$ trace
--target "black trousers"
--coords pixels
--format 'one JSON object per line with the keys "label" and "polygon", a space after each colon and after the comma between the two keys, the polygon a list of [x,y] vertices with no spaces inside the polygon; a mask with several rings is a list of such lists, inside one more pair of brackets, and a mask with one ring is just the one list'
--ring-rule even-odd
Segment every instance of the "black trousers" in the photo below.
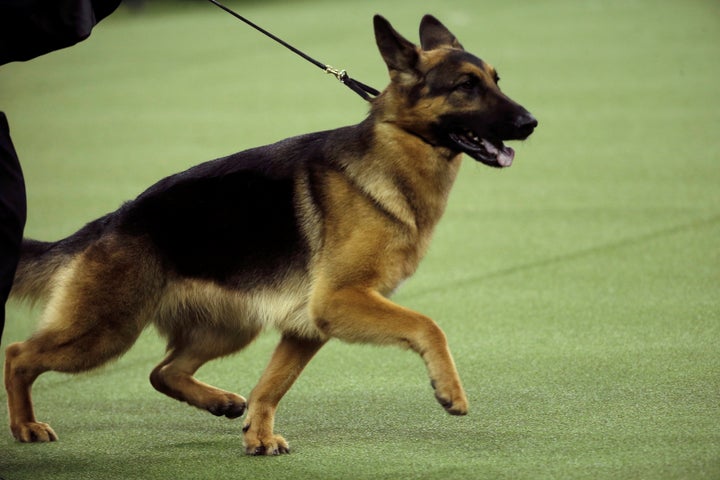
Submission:
{"label": "black trousers", "polygon": [[10,136],[8,123],[4,113],[0,111],[0,308],[0,338],[1,340],[5,321],[5,304],[11,288],[19,257],[21,242],[26,219],[26,194],[24,180],[20,164]]}
{"label": "black trousers", "polygon": [[[89,36],[94,26],[117,8],[121,0],[0,0],[0,65],[14,61],[24,61],[55,50],[73,45]],[[19,251],[26,219],[26,193],[21,167],[10,136],[7,119],[4,113],[0,112],[0,341],[4,330],[5,316],[5,304],[11,288],[19,257]]]}

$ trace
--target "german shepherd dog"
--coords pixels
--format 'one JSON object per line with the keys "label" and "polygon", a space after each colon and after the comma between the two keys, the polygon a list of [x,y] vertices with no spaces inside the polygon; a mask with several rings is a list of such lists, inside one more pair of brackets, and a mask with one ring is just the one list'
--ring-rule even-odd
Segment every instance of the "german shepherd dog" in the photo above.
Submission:
{"label": "german shepherd dog", "polygon": [[[49,370],[74,373],[93,369],[126,352],[151,322],[168,341],[166,357],[150,373],[150,382],[158,391],[218,416],[240,417],[248,408],[242,431],[247,454],[272,455],[290,452],[287,441],[273,431],[276,406],[317,350],[330,339],[407,347],[424,359],[438,403],[451,415],[466,415],[468,402],[442,330],[430,318],[389,301],[391,293],[416,270],[445,207],[464,153],[491,167],[509,167],[515,152],[502,141],[526,139],[538,124],[528,111],[500,91],[496,69],[464,50],[454,35],[434,17],[427,15],[420,24],[421,47],[406,40],[381,15],[374,18],[375,41],[389,70],[390,84],[372,103],[368,117],[357,125],[295,137],[207,162],[163,179],[114,212],[90,223],[69,237],[53,243],[24,239],[13,295],[46,302],[40,329],[26,341],[7,346],[4,371],[12,435],[21,442],[55,441],[58,437],[49,425],[35,420],[30,387],[40,374]],[[207,361],[239,351],[269,326],[281,331],[281,339],[249,400],[198,381],[192,375]]]}

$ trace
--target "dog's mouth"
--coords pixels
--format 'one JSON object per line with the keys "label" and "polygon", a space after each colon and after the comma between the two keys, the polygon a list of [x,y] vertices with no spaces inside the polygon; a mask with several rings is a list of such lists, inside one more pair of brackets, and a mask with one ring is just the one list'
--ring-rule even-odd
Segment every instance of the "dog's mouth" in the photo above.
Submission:
{"label": "dog's mouth", "polygon": [[492,167],[501,168],[509,167],[512,163],[516,152],[510,147],[506,146],[500,139],[490,139],[482,138],[470,130],[464,130],[459,132],[448,133],[450,140],[462,151],[470,156],[474,159]]}

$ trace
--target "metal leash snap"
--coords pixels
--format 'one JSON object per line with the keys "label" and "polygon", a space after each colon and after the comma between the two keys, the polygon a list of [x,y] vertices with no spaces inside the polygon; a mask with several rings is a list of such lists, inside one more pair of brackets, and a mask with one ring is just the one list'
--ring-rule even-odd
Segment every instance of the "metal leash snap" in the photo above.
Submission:
{"label": "metal leash snap", "polygon": [[347,79],[349,78],[347,73],[345,69],[341,70],[337,69],[329,65],[326,65],[325,72],[334,76],[342,83],[346,83]]}

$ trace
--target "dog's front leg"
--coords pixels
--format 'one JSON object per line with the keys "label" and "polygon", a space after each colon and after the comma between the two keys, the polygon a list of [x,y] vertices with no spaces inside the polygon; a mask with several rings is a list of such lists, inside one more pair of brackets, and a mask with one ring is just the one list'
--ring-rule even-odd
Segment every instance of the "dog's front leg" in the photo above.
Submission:
{"label": "dog's front leg", "polygon": [[268,365],[255,388],[251,392],[248,403],[248,411],[243,428],[246,453],[252,455],[276,455],[289,452],[289,447],[287,442],[282,436],[274,434],[274,418],[278,403],[294,382],[307,364],[325,342],[321,340],[312,340],[299,338],[289,335],[284,335],[275,350]]}
{"label": "dog's front leg", "polygon": [[448,346],[445,335],[438,325],[428,317],[393,303],[376,291],[368,288],[346,288],[336,290],[325,289],[317,291],[312,302],[312,314],[319,329],[329,337],[335,337],[345,341],[379,344],[393,344],[408,347],[419,354],[425,361],[437,401],[452,415],[465,415],[468,410],[468,402]]}

